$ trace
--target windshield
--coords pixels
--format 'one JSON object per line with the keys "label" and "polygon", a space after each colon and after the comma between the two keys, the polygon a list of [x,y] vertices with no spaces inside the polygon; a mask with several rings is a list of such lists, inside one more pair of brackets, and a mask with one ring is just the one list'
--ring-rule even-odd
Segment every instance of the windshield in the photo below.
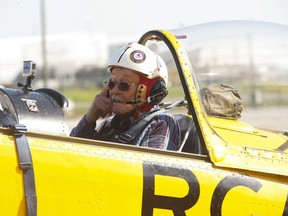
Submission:
{"label": "windshield", "polygon": [[237,90],[241,98],[243,106],[240,120],[258,127],[264,128],[284,130],[288,130],[288,121],[285,116],[288,114],[288,26],[269,23],[245,21],[225,21],[188,27],[170,31],[175,35],[182,39],[178,40],[186,50],[191,64],[191,72],[195,73],[199,88],[198,91],[203,88],[211,84],[223,84],[231,86]]}

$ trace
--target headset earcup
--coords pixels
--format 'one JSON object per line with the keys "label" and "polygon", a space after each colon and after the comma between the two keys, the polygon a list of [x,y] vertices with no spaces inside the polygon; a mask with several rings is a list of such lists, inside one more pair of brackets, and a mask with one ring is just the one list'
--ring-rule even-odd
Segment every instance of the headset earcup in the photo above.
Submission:
{"label": "headset earcup", "polygon": [[150,95],[149,96],[151,101],[154,105],[157,104],[158,104],[167,96],[168,92],[166,89],[166,87],[165,83],[162,79],[158,79],[154,84],[151,89],[150,91]]}

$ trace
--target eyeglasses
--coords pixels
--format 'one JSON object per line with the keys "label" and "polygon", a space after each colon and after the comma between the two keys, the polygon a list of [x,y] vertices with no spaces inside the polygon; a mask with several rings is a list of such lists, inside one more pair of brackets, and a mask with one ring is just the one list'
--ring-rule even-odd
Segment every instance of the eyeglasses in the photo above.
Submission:
{"label": "eyeglasses", "polygon": [[110,80],[106,80],[105,82],[104,80],[104,85],[108,85],[108,86],[111,91],[117,84],[118,89],[121,91],[129,91],[130,86],[138,85],[139,84],[135,84],[122,81],[118,82],[117,82]]}

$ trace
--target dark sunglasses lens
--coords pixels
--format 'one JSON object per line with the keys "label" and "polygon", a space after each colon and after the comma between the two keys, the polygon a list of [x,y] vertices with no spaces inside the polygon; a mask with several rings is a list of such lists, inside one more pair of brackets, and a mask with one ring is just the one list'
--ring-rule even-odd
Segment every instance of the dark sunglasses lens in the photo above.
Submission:
{"label": "dark sunglasses lens", "polygon": [[113,81],[109,81],[108,85],[110,90],[111,90],[115,87],[116,83]]}
{"label": "dark sunglasses lens", "polygon": [[128,91],[129,89],[129,84],[125,82],[120,82],[118,83],[113,81],[109,81],[108,84],[110,90],[112,90],[117,84],[120,91]]}
{"label": "dark sunglasses lens", "polygon": [[119,90],[124,91],[128,91],[129,89],[129,84],[125,82],[121,82],[117,84],[119,85],[118,86]]}

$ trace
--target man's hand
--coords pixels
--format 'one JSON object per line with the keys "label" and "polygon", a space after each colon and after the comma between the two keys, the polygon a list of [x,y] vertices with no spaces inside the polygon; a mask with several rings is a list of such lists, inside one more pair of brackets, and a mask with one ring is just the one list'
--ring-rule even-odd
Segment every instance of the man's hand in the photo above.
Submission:
{"label": "man's hand", "polygon": [[88,124],[95,124],[95,122],[101,117],[103,118],[108,115],[107,114],[111,115],[112,113],[112,101],[109,97],[109,88],[106,86],[99,94],[95,96],[94,100],[91,105],[89,110],[85,117]]}

